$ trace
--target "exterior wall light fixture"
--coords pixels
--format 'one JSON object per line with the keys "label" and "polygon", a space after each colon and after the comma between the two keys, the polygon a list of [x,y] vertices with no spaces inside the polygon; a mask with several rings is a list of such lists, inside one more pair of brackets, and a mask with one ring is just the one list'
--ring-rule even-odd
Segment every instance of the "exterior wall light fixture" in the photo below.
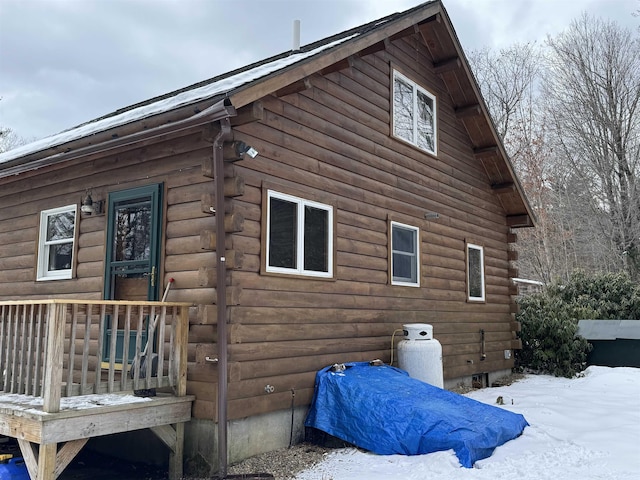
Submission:
{"label": "exterior wall light fixture", "polygon": [[81,212],[86,215],[102,214],[103,206],[103,201],[93,201],[90,190],[87,190],[85,196],[82,200],[81,205]]}

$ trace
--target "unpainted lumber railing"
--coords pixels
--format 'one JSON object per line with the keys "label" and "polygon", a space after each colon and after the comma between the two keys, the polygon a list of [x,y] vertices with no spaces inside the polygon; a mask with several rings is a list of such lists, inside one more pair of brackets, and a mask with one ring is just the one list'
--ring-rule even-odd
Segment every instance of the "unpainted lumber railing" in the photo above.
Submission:
{"label": "unpainted lumber railing", "polygon": [[[188,304],[167,302],[97,301],[50,299],[42,300],[0,302],[0,392],[43,397],[43,412],[59,412],[61,397],[172,387],[175,394],[181,396],[186,394],[187,343],[188,331]],[[109,325],[118,326],[116,334],[106,334]],[[140,360],[146,355],[146,363]]]}

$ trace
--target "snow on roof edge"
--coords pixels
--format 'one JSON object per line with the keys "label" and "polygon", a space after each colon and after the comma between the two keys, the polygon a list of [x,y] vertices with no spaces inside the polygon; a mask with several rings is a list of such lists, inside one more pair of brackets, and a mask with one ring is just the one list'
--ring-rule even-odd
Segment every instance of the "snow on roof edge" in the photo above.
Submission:
{"label": "snow on roof edge", "polygon": [[577,334],[582,336],[588,340],[614,340],[619,339],[640,340],[640,320],[590,319],[578,320],[578,330]]}
{"label": "snow on roof edge", "polygon": [[253,68],[222,79],[218,81],[189,90],[182,91],[173,96],[161,99],[155,102],[138,107],[113,116],[108,116],[96,121],[91,121],[74,128],[61,132],[0,154],[0,166],[18,158],[57,146],[113,128],[137,121],[190,104],[227,93],[232,90],[301,61],[347,41],[363,33],[359,32],[320,46],[308,51],[292,52],[289,56],[267,63],[258,65]]}
{"label": "snow on roof edge", "polygon": [[545,284],[544,282],[533,280],[521,278],[512,278],[513,281],[523,283],[535,285],[544,286]]}

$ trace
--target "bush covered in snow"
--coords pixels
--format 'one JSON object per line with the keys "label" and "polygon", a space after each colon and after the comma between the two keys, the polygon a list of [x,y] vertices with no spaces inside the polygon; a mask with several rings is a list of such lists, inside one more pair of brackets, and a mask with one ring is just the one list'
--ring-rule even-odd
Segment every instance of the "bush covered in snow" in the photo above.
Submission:
{"label": "bush covered in snow", "polygon": [[516,355],[517,368],[567,377],[571,377],[585,368],[587,355],[591,346],[584,338],[576,336],[578,320],[585,319],[640,319],[640,286],[632,282],[627,275],[621,273],[588,275],[582,272],[575,272],[568,282],[553,284],[541,293],[525,297],[520,300],[520,312],[516,319],[521,322],[522,328],[520,335],[524,347]]}

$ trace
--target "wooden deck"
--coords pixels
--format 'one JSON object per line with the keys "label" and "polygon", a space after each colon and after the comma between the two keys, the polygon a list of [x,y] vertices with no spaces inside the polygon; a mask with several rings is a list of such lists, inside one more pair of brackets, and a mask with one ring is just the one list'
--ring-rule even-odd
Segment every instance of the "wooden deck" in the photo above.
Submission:
{"label": "wooden deck", "polygon": [[[16,438],[32,479],[55,480],[91,437],[149,428],[168,446],[170,457],[170,478],[179,479],[182,474],[184,423],[191,419],[191,407],[194,397],[186,395],[186,352],[188,325],[188,304],[147,302],[58,300],[40,300],[24,302],[0,302],[0,370],[2,377],[0,396],[0,434]],[[120,325],[124,345],[120,348],[114,335],[103,335],[108,322]],[[143,353],[157,355],[157,368],[140,368]],[[155,397],[134,396],[133,391],[146,389],[161,390]]]}

